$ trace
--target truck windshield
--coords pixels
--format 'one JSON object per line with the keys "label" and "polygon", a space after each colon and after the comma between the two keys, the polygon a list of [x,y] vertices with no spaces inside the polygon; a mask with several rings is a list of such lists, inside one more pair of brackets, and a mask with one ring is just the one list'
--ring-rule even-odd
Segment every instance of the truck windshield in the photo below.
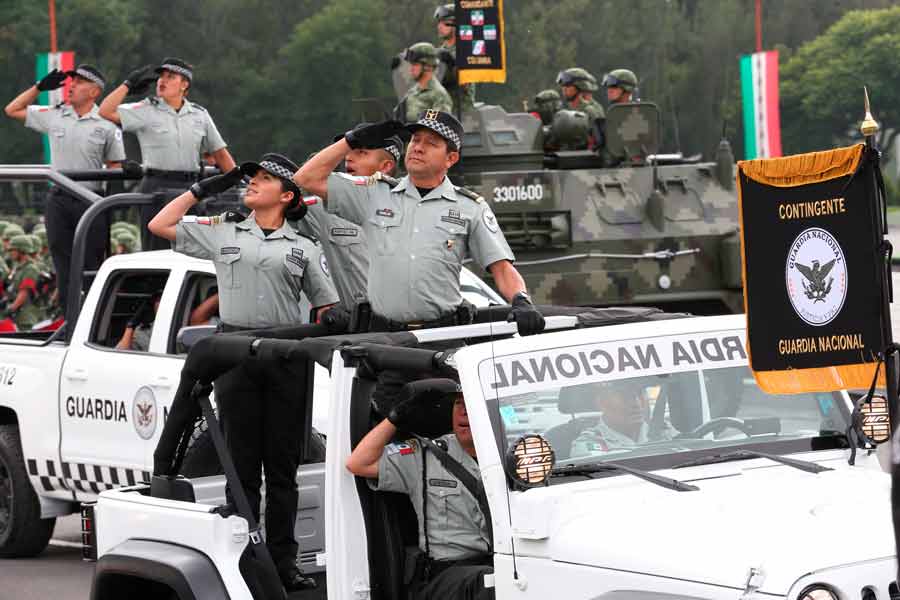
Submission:
{"label": "truck windshield", "polygon": [[[501,455],[520,435],[539,434],[554,448],[557,465],[643,459],[642,468],[663,468],[684,462],[704,450],[716,452],[751,445],[758,450],[781,453],[842,446],[849,418],[842,393],[809,393],[793,395],[770,395],[759,389],[743,356],[722,354],[723,361],[697,361],[693,368],[666,369],[666,361],[673,357],[632,354],[627,374],[617,373],[602,356],[616,357],[616,352],[594,345],[584,351],[562,350],[493,358],[494,373],[482,366],[480,372],[485,397],[495,416],[493,420]],[[633,376],[634,370],[653,373]],[[719,338],[723,345],[729,338]]]}

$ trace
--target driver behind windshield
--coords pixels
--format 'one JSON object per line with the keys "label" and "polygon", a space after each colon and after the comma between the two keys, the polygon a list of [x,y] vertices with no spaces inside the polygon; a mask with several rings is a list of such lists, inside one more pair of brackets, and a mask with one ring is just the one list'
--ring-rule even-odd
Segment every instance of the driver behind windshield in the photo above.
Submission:
{"label": "driver behind windshield", "polygon": [[594,395],[593,406],[601,414],[595,424],[581,433],[572,444],[571,457],[608,452],[621,449],[629,449],[648,442],[671,439],[675,433],[667,422],[652,430],[649,421],[650,409],[646,379],[642,378],[637,380],[623,380],[583,386],[585,392]]}
{"label": "driver behind windshield", "polygon": [[[480,472],[463,396],[457,384],[451,383],[454,389],[434,390],[427,395],[400,397],[388,416],[365,436],[352,452],[346,463],[347,469],[356,476],[367,478],[374,490],[405,493],[409,496],[418,518],[419,554],[414,560],[408,555],[405,580],[413,600],[471,599],[488,600],[495,597],[493,588],[484,588],[484,574],[493,573],[489,524],[482,514],[475,498],[456,476],[444,467],[432,451],[425,448],[419,439],[411,439],[401,443],[391,443],[398,430],[409,431],[416,430],[411,424],[426,408],[442,405],[435,396],[452,397],[452,433],[435,438],[434,442],[467,471],[480,480]],[[427,481],[427,490],[422,491],[423,481]]]}

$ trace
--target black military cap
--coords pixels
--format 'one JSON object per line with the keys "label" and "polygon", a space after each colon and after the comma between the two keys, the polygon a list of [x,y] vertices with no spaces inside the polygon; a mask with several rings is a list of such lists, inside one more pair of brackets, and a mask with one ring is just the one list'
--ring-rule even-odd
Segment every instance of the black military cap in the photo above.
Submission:
{"label": "black military cap", "polygon": [[190,82],[192,82],[193,74],[193,65],[185,61],[175,57],[167,57],[162,62],[162,64],[155,69],[155,73],[160,73],[165,70],[167,70],[183,76]]}
{"label": "black military cap", "polygon": [[426,128],[435,132],[446,140],[453,150],[457,151],[461,148],[463,133],[463,126],[452,114],[441,111],[430,109],[421,113],[418,120],[414,122],[406,124],[406,130],[412,133],[419,129]]}
{"label": "black military cap", "polygon": [[284,155],[276,153],[265,153],[259,162],[245,162],[241,164],[240,169],[243,174],[248,177],[253,177],[260,170],[264,170],[276,177],[282,179],[287,185],[288,190],[294,192],[294,197],[288,209],[292,209],[297,208],[299,204],[304,207],[300,202],[302,195],[301,191],[292,178],[295,173],[299,169],[298,165]]}
{"label": "black military cap", "polygon": [[[391,155],[395,162],[399,163],[405,146],[404,140],[398,135],[394,135],[381,141],[381,143],[369,146],[362,146],[362,148],[369,149],[383,149]],[[333,137],[333,142],[337,142],[345,138],[345,134],[339,134]],[[372,124],[368,122],[364,122],[357,125],[356,128],[360,128]],[[312,158],[312,155],[306,159]]]}
{"label": "black military cap", "polygon": [[81,64],[71,71],[66,71],[65,74],[71,77],[80,77],[93,83],[99,86],[101,89],[105,87],[106,81],[105,77],[101,71],[95,66],[88,64]]}

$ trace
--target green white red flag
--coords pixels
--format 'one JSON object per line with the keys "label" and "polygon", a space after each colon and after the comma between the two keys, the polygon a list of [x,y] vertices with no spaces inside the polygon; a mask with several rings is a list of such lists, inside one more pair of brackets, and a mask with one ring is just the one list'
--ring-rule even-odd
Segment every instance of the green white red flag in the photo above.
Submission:
{"label": "green white red flag", "polygon": [[[36,56],[36,82],[41,79],[54,69],[58,69],[62,71],[70,71],[75,69],[75,54],[72,50],[67,52],[43,53]],[[37,104],[54,106],[62,102],[67,102],[69,89],[71,85],[71,79],[67,79],[62,87],[56,90],[40,92]],[[50,164],[50,150],[48,137],[44,134],[43,139],[45,162]]]}
{"label": "green white red flag", "polygon": [[741,56],[740,65],[743,112],[745,159],[766,158],[782,156],[779,105],[778,51],[766,51]]}

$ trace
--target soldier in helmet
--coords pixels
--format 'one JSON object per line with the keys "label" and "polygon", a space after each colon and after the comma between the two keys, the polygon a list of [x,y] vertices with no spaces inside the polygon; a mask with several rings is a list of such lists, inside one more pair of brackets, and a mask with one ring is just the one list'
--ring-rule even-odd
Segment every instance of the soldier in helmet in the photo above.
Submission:
{"label": "soldier in helmet", "polygon": [[14,265],[6,295],[5,316],[13,319],[17,327],[21,330],[30,330],[32,326],[40,320],[40,310],[36,303],[37,287],[40,272],[29,256],[32,250],[32,242],[28,235],[20,234],[12,237],[9,242],[9,255]]}
{"label": "soldier in helmet", "polygon": [[535,95],[532,105],[533,111],[541,120],[543,125],[548,126],[552,124],[554,116],[562,107],[562,100],[560,94],[556,90],[550,89],[546,89]]}
{"label": "soldier in helmet", "polygon": [[410,64],[410,74],[415,83],[395,110],[396,117],[402,120],[412,122],[416,121],[420,114],[428,110],[434,110],[446,112],[452,112],[452,101],[448,93],[441,83],[435,79],[434,72],[438,62],[437,50],[429,42],[419,42],[409,47],[406,51],[404,57]]}
{"label": "soldier in helmet", "polygon": [[453,3],[439,5],[433,14],[437,25],[437,32],[441,42],[438,52],[439,60],[446,66],[441,82],[447,90],[456,106],[457,102],[461,102],[461,111],[471,110],[474,106],[475,94],[475,84],[458,85],[458,71],[456,67],[456,26],[455,7]]}
{"label": "soldier in helmet", "polygon": [[557,83],[560,87],[565,103],[564,108],[585,112],[592,121],[605,119],[605,113],[601,105],[593,99],[593,94],[598,88],[596,78],[583,68],[574,67],[560,72],[557,77]]}
{"label": "soldier in helmet", "polygon": [[636,75],[631,70],[625,69],[616,69],[605,75],[602,80],[602,84],[607,90],[607,97],[610,105],[620,103],[632,102],[634,93],[638,82]]}

